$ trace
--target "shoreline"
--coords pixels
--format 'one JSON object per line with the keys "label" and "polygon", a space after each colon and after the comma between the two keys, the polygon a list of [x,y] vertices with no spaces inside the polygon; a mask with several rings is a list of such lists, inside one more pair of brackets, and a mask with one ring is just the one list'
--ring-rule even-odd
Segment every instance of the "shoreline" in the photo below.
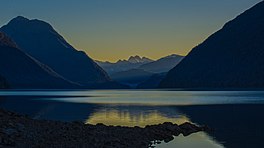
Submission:
{"label": "shoreline", "polygon": [[202,131],[211,131],[207,126],[197,126],[191,123],[186,122],[186,123],[179,125],[168,122],[156,125],[148,125],[143,128],[139,127],[109,126],[100,123],[95,125],[87,124],[80,122],[67,122],[44,120],[36,120],[23,115],[1,109],[0,110],[0,147],[48,147],[118,147],[136,147],[141,148],[150,147],[153,141],[162,141],[169,142],[175,138],[172,136],[177,136],[181,134],[185,136]]}

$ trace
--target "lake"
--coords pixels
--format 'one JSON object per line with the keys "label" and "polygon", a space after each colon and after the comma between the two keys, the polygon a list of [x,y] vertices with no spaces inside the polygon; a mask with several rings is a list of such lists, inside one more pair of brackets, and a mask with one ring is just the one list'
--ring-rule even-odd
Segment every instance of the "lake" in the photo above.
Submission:
{"label": "lake", "polygon": [[166,122],[171,122],[179,124],[183,123],[187,121],[200,125],[207,125],[215,130],[210,133],[199,132],[186,137],[181,135],[177,137],[172,141],[168,143],[163,142],[156,146],[162,148],[172,147],[187,148],[199,148],[248,147],[264,147],[262,140],[264,137],[264,121],[263,117],[264,109],[264,91],[186,91],[164,90],[66,90],[55,90],[51,91],[45,90],[16,90],[12,91],[0,91],[0,107],[13,111],[26,114],[36,119],[45,119],[67,121],[82,121],[89,124],[103,123],[107,125],[138,126],[144,127],[145,125],[156,124]]}

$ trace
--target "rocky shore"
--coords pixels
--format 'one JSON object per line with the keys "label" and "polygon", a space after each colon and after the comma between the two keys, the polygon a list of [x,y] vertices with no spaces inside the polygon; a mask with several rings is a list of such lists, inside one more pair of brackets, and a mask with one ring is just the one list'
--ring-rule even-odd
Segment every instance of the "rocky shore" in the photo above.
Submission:
{"label": "rocky shore", "polygon": [[96,147],[96,148],[105,147],[114,148],[125,147],[127,148],[132,147],[143,148],[150,147],[152,142],[154,141],[158,142],[163,140],[166,142],[173,140],[173,136],[177,136],[180,134],[187,136],[193,133],[201,131],[205,131],[210,130],[204,126],[200,126],[200,127],[190,123],[186,123],[179,125],[167,122],[157,125],[152,125],[144,127],[145,128],[135,127],[107,126],[102,124],[92,125],[88,124],[84,124],[81,122],[65,122],[42,120],[35,120],[23,115],[18,114],[0,109],[0,147],[64,147],[87,147],[91,148]]}

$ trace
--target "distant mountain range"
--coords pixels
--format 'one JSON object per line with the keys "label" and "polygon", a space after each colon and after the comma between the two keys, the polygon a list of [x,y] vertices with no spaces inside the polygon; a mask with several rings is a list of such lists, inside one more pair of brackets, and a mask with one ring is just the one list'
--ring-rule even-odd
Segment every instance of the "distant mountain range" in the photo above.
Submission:
{"label": "distant mountain range", "polygon": [[[148,85],[143,85],[140,87],[146,86],[150,87],[150,83],[146,82],[152,75],[156,75],[157,76],[161,74],[159,73],[165,73],[167,72],[179,63],[184,57],[182,56],[173,54],[162,58],[155,61],[145,57],[136,56],[132,56],[127,59],[129,60],[120,60],[116,63],[104,62],[97,61],[97,62],[104,70],[108,72],[109,76],[114,80],[123,84],[125,84],[135,88],[143,82],[148,83]],[[155,83],[155,85],[151,86],[151,88],[156,87],[159,85]],[[155,82],[160,82],[162,77],[158,77],[161,78]]]}
{"label": "distant mountain range", "polygon": [[153,60],[145,57],[141,57],[136,55],[137,56],[132,56],[127,59],[129,60],[119,60],[115,63],[107,62],[109,61],[104,62],[100,61],[96,61],[98,64],[99,65],[110,75],[115,74],[113,73],[121,72],[137,68],[142,65],[148,63],[153,62]]}
{"label": "distant mountain range", "polygon": [[8,36],[0,32],[0,73],[3,78],[0,78],[0,87],[3,88],[7,87],[7,83],[10,88],[73,88],[79,86],[67,80],[61,76],[45,65],[41,63],[21,50],[19,48]]}
{"label": "distant mountain range", "polygon": [[225,24],[223,28],[212,35],[201,44],[193,49],[185,59],[169,72],[165,79],[161,82],[160,87],[165,88],[264,88],[264,12],[264,0],[250,9],[246,11],[231,21]]}
{"label": "distant mountain range", "polygon": [[[42,65],[46,65],[48,68],[53,70],[58,75],[65,79],[75,83],[81,86],[89,88],[102,84],[103,87],[119,87],[119,85],[111,80],[106,72],[99,66],[87,55],[82,51],[78,51],[68,43],[62,36],[57,33],[51,25],[43,21],[35,19],[33,21],[21,16],[18,16],[10,21],[8,24],[0,28],[0,31],[5,33],[8,36],[13,39],[21,51],[22,51]],[[12,56],[11,53],[7,56]]]}
{"label": "distant mountain range", "polygon": [[[126,60],[131,63],[137,64],[138,63],[144,64],[147,63],[151,62],[154,60],[144,57],[141,58],[140,56],[136,55],[137,56],[132,56],[128,58],[130,59]],[[126,61],[125,59],[124,61]]]}
{"label": "distant mountain range", "polygon": [[160,73],[167,72],[178,64],[184,57],[179,55],[173,54],[174,55],[170,55],[157,60],[156,61],[145,57],[141,57],[137,55],[136,56],[132,56],[127,60],[120,60],[115,63],[113,63],[106,61],[107,62],[95,61],[110,75],[111,75],[118,72],[121,72],[133,69],[141,69],[148,72],[156,73]]}
{"label": "distant mountain range", "polygon": [[180,61],[185,57],[183,56],[179,56],[181,55],[172,54],[174,55],[170,55],[157,60],[158,61],[153,61],[142,65],[138,67],[138,69],[142,69],[149,72],[156,73],[162,73],[167,72],[173,68],[178,64],[180,63]]}

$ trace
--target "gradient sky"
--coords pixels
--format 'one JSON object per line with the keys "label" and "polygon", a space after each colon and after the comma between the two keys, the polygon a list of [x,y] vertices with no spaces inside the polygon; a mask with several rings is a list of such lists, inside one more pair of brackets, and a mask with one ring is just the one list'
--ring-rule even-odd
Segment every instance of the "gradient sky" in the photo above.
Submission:
{"label": "gradient sky", "polygon": [[4,25],[11,19],[19,15],[27,17],[31,19],[36,18],[46,21],[52,24],[55,29],[71,44],[78,49],[86,51],[88,55],[94,59],[101,60],[115,61],[119,59],[125,59],[132,55],[136,55],[146,56],[155,59],[174,53],[177,54],[185,55],[195,46],[200,43],[211,34],[221,28],[225,23],[252,6],[263,0],[169,0],[70,0],[6,0],[0,4],[0,25]]}

